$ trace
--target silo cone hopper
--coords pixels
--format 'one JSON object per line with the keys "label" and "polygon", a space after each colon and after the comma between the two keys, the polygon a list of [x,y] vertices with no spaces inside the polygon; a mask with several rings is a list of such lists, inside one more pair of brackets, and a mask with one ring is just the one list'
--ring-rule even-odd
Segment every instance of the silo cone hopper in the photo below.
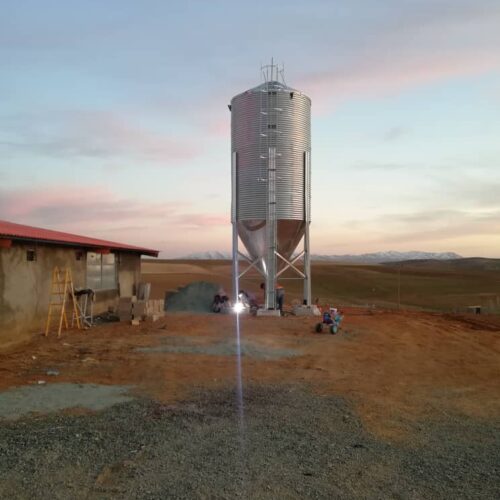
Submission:
{"label": "silo cone hopper", "polygon": [[[260,269],[265,272],[266,248],[266,232],[267,234],[266,220],[245,220],[237,222],[238,235],[246,250],[252,262],[256,261],[256,265]],[[291,259],[294,252],[304,235],[306,225],[305,221],[280,219],[276,223],[277,229],[276,248],[277,252],[287,260]],[[278,257],[277,262],[277,270],[280,271],[286,266],[286,261]]]}
{"label": "silo cone hopper", "polygon": [[[239,288],[239,278],[253,267],[262,274],[266,287],[265,310],[275,310],[277,306],[275,293],[277,280],[285,271],[292,270],[295,277],[304,281],[304,305],[311,306],[310,259],[309,248],[310,204],[310,155],[311,151],[310,116],[311,101],[305,94],[286,85],[284,81],[283,70],[272,64],[262,68],[264,83],[234,97],[229,107],[231,114],[232,178],[233,268],[233,286],[236,295]],[[240,257],[250,264],[241,274],[239,270]],[[239,242],[243,243],[246,253],[239,250]],[[303,250],[296,249],[302,240],[304,246]]]}

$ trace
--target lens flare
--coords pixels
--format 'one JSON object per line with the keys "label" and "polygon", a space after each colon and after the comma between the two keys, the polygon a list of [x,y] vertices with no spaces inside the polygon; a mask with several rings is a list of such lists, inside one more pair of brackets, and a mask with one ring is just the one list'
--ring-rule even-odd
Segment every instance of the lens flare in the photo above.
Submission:
{"label": "lens flare", "polygon": [[240,314],[235,314],[236,354],[236,390],[238,422],[240,451],[242,463],[245,461],[245,440],[244,436],[245,432],[244,425],[244,413],[243,390],[242,365],[241,339],[240,324]]}
{"label": "lens flare", "polygon": [[238,301],[233,307],[234,312],[237,314],[241,313],[244,309],[245,308],[243,303]]}

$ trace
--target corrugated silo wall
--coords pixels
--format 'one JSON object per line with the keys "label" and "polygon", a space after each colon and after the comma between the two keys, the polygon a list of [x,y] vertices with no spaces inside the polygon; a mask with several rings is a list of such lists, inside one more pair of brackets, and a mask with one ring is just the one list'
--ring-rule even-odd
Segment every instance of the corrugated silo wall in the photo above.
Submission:
{"label": "corrugated silo wall", "polygon": [[311,103],[308,97],[292,89],[280,86],[275,89],[270,84],[267,88],[261,86],[237,96],[232,100],[231,108],[232,118],[232,152],[237,152],[237,208],[238,220],[266,219],[267,188],[268,148],[275,147],[277,152],[276,163],[276,218],[282,219],[304,220],[304,204],[310,201],[310,192],[304,191],[304,155],[311,152],[310,115]]}

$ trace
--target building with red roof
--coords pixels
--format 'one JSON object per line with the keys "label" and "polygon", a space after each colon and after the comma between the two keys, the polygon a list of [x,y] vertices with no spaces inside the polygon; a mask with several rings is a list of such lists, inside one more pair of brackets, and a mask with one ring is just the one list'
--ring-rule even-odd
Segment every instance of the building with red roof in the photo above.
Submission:
{"label": "building with red roof", "polygon": [[55,266],[71,269],[75,289],[90,289],[93,293],[93,314],[99,314],[111,309],[116,310],[118,298],[135,296],[140,280],[140,269],[141,255],[158,257],[158,250],[68,233],[18,224],[0,220],[0,343],[14,342],[26,334],[43,331],[47,317],[52,276],[52,272]]}

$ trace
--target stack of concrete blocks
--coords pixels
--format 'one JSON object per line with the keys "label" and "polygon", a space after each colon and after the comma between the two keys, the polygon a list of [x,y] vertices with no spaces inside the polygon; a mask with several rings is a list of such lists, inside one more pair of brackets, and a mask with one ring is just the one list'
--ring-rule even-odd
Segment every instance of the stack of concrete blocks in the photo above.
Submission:
{"label": "stack of concrete blocks", "polygon": [[165,313],[164,308],[164,300],[160,299],[150,299],[145,302],[146,306],[146,316],[153,321],[157,321],[161,317],[163,317]]}
{"label": "stack of concrete blocks", "polygon": [[124,321],[131,322],[132,325],[139,325],[140,321],[149,320],[155,321],[164,315],[164,300],[137,300],[136,295],[131,297],[124,297],[120,298],[118,308],[118,314],[120,321]]}
{"label": "stack of concrete blocks", "polygon": [[125,321],[130,322],[132,319],[132,297],[120,297],[118,307],[117,313],[120,321]]}
{"label": "stack of concrete blocks", "polygon": [[134,296],[133,295],[132,306],[132,317],[133,315],[132,324],[134,325],[138,325],[140,321],[144,320],[146,308],[145,301],[139,300]]}

